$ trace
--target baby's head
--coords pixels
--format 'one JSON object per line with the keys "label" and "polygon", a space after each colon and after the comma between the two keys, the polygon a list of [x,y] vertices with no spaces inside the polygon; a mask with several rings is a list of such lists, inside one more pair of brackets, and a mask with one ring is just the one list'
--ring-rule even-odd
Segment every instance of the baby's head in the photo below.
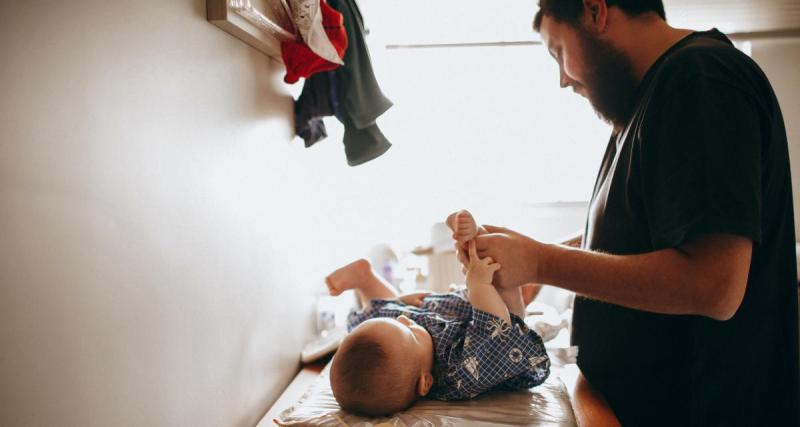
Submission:
{"label": "baby's head", "polygon": [[429,332],[406,316],[401,316],[396,319],[388,318],[376,318],[365,321],[355,328],[343,341],[332,362],[330,377],[334,396],[341,407],[352,412],[373,416],[386,415],[406,409],[420,396],[426,395],[434,381],[431,373],[433,362],[433,342]]}

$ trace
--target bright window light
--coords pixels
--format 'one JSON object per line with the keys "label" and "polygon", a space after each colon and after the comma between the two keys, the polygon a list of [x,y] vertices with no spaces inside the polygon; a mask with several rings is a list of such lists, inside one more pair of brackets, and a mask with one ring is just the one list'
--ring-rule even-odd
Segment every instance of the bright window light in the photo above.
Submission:
{"label": "bright window light", "polygon": [[559,86],[557,66],[541,45],[527,45],[389,49],[376,57],[381,85],[396,105],[379,122],[394,144],[384,165],[405,189],[400,194],[405,206],[419,205],[418,212],[439,218],[450,210],[462,207],[472,209],[479,220],[529,230],[539,236],[532,210],[551,203],[566,202],[570,207],[588,200],[610,132],[609,126],[599,120],[586,100]]}
{"label": "bright window light", "polygon": [[[393,146],[383,157],[354,168],[346,168],[341,150],[342,127],[335,119],[327,118],[329,138],[310,150],[321,154],[318,160],[320,194],[336,194],[335,199],[319,203],[342,206],[335,216],[351,216],[344,223],[359,222],[358,238],[376,243],[386,242],[405,249],[430,242],[431,224],[444,220],[449,212],[461,208],[470,209],[479,221],[513,228],[544,240],[551,240],[583,227],[586,206],[610,132],[609,126],[599,120],[586,100],[559,86],[557,66],[541,45],[529,45],[386,49],[384,44],[370,47],[378,79],[385,94],[396,104],[377,121]],[[324,191],[332,182],[347,183],[348,188]],[[342,159],[333,165],[332,157]]]}

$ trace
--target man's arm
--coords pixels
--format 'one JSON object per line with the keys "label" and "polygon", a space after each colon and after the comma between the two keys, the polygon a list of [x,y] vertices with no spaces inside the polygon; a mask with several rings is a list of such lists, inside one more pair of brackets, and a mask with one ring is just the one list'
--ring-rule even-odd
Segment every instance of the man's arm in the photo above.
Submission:
{"label": "man's arm", "polygon": [[744,296],[752,253],[752,241],[748,238],[726,234],[705,234],[690,239],[680,246],[637,255],[612,255],[578,249],[560,245],[544,244],[507,229],[485,226],[490,233],[476,238],[478,256],[491,256],[504,266],[495,276],[495,284],[504,287],[514,287],[531,282],[552,284],[591,298],[631,308],[666,314],[690,314],[706,316],[719,320],[727,320],[735,314]]}
{"label": "man's arm", "polygon": [[[542,288],[542,283],[529,283],[522,290],[523,305],[526,307],[538,296]],[[560,244],[566,246],[578,248],[582,247],[583,233],[581,230],[580,232],[576,232],[562,240]]]}

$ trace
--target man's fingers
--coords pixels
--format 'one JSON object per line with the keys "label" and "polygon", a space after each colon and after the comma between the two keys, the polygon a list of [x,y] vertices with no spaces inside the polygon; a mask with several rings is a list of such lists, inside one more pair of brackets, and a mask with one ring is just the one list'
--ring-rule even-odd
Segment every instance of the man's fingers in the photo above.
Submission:
{"label": "man's fingers", "polygon": [[477,253],[476,244],[475,240],[471,240],[469,243],[469,250],[470,260],[476,260],[479,258]]}
{"label": "man's fingers", "polygon": [[488,225],[484,224],[483,227],[490,233],[509,233],[510,231],[509,229],[502,227],[495,226],[491,225]]}

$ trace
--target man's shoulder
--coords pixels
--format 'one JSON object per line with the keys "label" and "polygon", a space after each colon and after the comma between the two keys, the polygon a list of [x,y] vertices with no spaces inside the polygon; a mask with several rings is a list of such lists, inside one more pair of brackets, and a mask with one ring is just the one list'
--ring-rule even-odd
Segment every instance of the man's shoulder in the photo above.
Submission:
{"label": "man's shoulder", "polygon": [[717,30],[702,32],[696,32],[688,36],[666,54],[658,70],[657,79],[672,91],[676,90],[699,79],[711,79],[738,86],[752,78],[753,73],[761,74],[759,68],[751,58],[734,46],[728,38]]}

